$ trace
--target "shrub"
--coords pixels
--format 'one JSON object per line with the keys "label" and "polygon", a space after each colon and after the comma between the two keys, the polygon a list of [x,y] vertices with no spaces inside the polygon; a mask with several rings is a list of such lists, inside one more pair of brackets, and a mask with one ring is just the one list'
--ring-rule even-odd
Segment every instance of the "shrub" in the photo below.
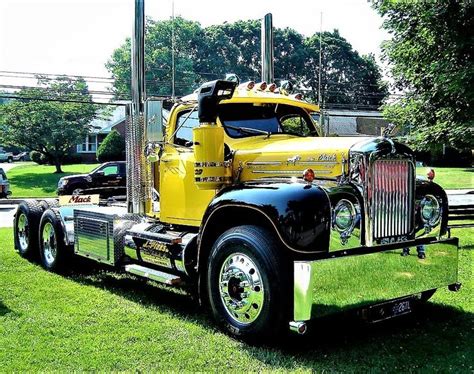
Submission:
{"label": "shrub", "polygon": [[125,142],[121,135],[116,130],[112,130],[103,141],[99,147],[96,154],[99,162],[116,161],[125,160]]}
{"label": "shrub", "polygon": [[45,156],[41,153],[37,151],[32,151],[31,150],[30,155],[31,160],[38,164],[42,165],[47,163],[47,160]]}

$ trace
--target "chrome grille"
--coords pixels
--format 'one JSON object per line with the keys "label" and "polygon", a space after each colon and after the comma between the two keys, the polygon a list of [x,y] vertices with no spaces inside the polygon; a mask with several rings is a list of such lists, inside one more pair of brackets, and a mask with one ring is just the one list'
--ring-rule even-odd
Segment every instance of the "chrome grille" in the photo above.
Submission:
{"label": "chrome grille", "polygon": [[413,223],[414,179],[414,170],[411,162],[407,160],[376,160],[372,166],[372,180],[368,192],[368,197],[371,202],[371,206],[370,210],[372,223],[372,231],[373,239],[377,239],[390,238],[409,235],[412,230]]}

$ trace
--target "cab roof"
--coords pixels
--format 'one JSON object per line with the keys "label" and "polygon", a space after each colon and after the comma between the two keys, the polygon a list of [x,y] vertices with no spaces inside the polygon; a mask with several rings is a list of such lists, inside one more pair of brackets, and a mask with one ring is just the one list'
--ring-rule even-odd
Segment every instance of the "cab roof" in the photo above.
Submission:
{"label": "cab roof", "polygon": [[[282,104],[300,107],[310,112],[319,112],[319,106],[302,100],[299,100],[291,96],[279,93],[275,93],[268,91],[258,91],[254,89],[248,90],[249,89],[236,88],[231,99],[223,100],[221,104],[236,103],[261,103]],[[181,104],[196,103],[198,98],[197,91],[180,99]]]}

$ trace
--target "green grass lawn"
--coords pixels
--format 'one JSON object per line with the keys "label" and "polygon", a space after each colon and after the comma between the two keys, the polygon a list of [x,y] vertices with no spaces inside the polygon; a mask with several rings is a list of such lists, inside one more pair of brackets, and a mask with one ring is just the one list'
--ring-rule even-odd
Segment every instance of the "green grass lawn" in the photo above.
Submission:
{"label": "green grass lawn", "polygon": [[10,181],[12,194],[10,198],[35,197],[51,197],[56,196],[57,183],[61,177],[73,174],[86,173],[90,171],[99,164],[84,164],[66,165],[62,167],[64,174],[54,174],[55,168],[56,167],[47,165],[28,164],[15,167],[9,171],[7,174]]}
{"label": "green grass lawn", "polygon": [[159,370],[218,371],[234,370],[241,372],[268,370],[285,371],[289,370],[327,372],[377,372],[412,371],[472,372],[474,368],[474,308],[472,275],[474,254],[474,232],[457,230],[452,234],[461,236],[460,277],[465,286],[455,294],[442,288],[417,314],[374,325],[355,324],[349,319],[335,318],[312,325],[308,334],[302,337],[292,337],[272,346],[251,346],[228,337],[217,329],[207,313],[196,306],[196,302],[183,293],[102,268],[89,268],[83,271],[74,270],[67,275],[58,275],[46,272],[38,265],[22,259],[13,251],[11,229],[0,229],[0,372],[42,371],[123,370],[151,372]]}
{"label": "green grass lawn", "polygon": [[[434,181],[446,189],[466,189],[470,188],[474,190],[474,168],[459,168],[437,167],[432,167],[435,171],[436,175]],[[417,167],[417,175],[421,176],[426,177],[426,173],[427,167]]]}

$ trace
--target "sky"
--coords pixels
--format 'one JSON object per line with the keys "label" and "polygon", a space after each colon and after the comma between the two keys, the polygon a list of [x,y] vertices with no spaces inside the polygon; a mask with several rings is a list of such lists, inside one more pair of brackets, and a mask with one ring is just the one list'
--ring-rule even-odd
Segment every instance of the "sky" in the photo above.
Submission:
{"label": "sky", "polygon": [[[108,77],[109,75],[104,65],[111,55],[114,49],[121,45],[127,36],[131,35],[133,16],[133,0],[0,0],[0,71],[9,71]],[[208,0],[174,0],[175,15],[200,22],[202,26],[231,22],[242,19],[259,19],[269,12],[273,14],[274,27],[290,27],[307,36],[320,30],[320,13],[323,12],[322,31],[337,29],[361,54],[373,53],[379,58],[381,42],[389,38],[388,34],[381,29],[382,19],[370,6],[368,0],[301,0],[297,1],[265,0],[212,1]],[[145,0],[146,8],[146,15],[156,20],[171,18],[172,0]],[[5,79],[0,78],[0,84],[5,84]]]}

